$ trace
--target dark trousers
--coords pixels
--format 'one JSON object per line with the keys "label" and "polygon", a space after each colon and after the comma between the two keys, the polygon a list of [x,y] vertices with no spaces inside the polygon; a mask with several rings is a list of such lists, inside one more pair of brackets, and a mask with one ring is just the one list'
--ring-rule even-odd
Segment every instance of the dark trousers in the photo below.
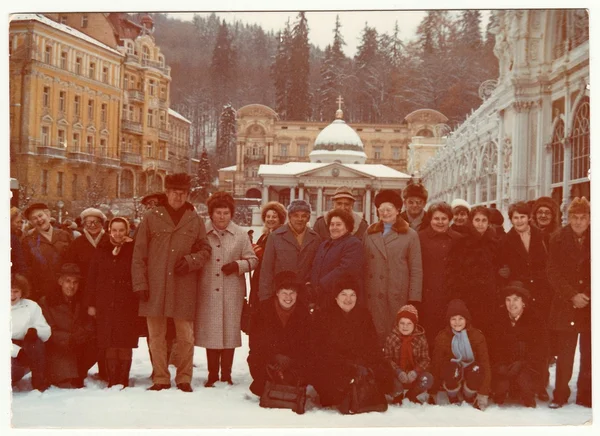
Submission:
{"label": "dark trousers", "polygon": [[27,364],[16,358],[11,358],[11,376],[13,385],[23,378],[27,373],[32,372],[32,385],[34,389],[45,387],[46,381],[45,373],[46,371],[45,344],[41,339],[37,338],[34,342],[23,342],[19,344],[22,348],[22,352],[25,353]]}
{"label": "dark trousers", "polygon": [[542,375],[536,372],[526,365],[521,365],[517,368],[508,364],[503,363],[495,366],[493,370],[493,390],[495,395],[501,398],[505,398],[510,393],[516,393],[521,399],[530,401],[535,399],[535,395],[542,387]]}
{"label": "dark trousers", "polygon": [[591,331],[587,331],[579,333],[575,331],[556,331],[558,345],[557,354],[555,387],[553,395],[554,402],[563,404],[567,403],[571,392],[568,385],[571,378],[573,370],[575,353],[579,337],[580,361],[579,374],[577,382],[577,396],[576,401],[581,404],[591,406],[592,375],[591,370]]}

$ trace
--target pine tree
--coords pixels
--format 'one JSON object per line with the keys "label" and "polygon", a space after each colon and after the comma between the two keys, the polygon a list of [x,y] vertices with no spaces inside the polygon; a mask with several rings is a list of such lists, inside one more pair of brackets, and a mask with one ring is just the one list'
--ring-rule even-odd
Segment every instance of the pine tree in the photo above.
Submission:
{"label": "pine tree", "polygon": [[204,203],[210,194],[210,188],[212,184],[211,166],[206,147],[204,147],[199,160],[198,174],[192,179],[191,200],[193,203],[198,202]]}
{"label": "pine tree", "polygon": [[460,18],[458,23],[460,36],[459,40],[465,49],[467,49],[476,56],[478,55],[477,51],[481,48],[482,42],[480,26],[481,24],[481,12],[478,10],[466,10],[461,12]]}
{"label": "pine tree", "polygon": [[309,87],[309,79],[310,69],[309,62],[310,48],[308,38],[309,30],[305,12],[300,12],[297,17],[297,21],[292,30],[291,52],[289,60],[289,72],[290,72],[287,117],[289,120],[300,121],[307,121],[311,115],[310,111],[311,105]]}
{"label": "pine tree", "polygon": [[236,87],[236,56],[226,22],[223,20],[219,29],[212,56],[212,60],[210,68],[210,74],[213,98],[214,102],[219,105],[226,101],[230,101],[233,96],[232,94]]}
{"label": "pine tree", "polygon": [[273,80],[275,89],[275,109],[282,120],[288,120],[288,96],[290,84],[290,71],[289,60],[291,49],[291,34],[290,23],[288,19],[285,29],[278,34],[278,42],[277,51],[274,62],[271,67],[271,76]]}
{"label": "pine tree", "polygon": [[218,168],[222,168],[236,164],[236,114],[231,104],[226,104],[223,109],[220,115],[216,149]]}
{"label": "pine tree", "polygon": [[361,43],[358,47],[354,60],[356,75],[358,79],[357,96],[358,121],[365,122],[375,122],[379,120],[380,110],[379,104],[383,97],[382,93],[385,79],[384,74],[381,70],[381,57],[379,52],[378,37],[378,33],[374,27],[369,27],[366,22],[361,37]]}

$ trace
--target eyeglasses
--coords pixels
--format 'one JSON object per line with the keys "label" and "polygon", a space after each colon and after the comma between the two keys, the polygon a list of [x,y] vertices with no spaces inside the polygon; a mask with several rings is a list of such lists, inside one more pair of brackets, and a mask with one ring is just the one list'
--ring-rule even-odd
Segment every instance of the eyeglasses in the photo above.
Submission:
{"label": "eyeglasses", "polygon": [[535,213],[538,215],[546,216],[550,216],[553,214],[549,211],[547,212],[545,211],[539,211],[539,210]]}
{"label": "eyeglasses", "polygon": [[393,208],[389,207],[386,207],[382,208],[378,208],[377,210],[381,213],[392,213],[396,210]]}
{"label": "eyeglasses", "polygon": [[84,224],[87,226],[98,226],[102,224],[101,221],[97,220],[87,220],[89,221],[84,221]]}

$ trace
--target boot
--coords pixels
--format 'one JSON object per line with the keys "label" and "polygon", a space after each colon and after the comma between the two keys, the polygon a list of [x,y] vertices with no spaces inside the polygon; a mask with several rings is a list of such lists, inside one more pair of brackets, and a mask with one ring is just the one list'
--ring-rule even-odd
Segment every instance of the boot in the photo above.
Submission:
{"label": "boot", "polygon": [[463,387],[463,396],[466,402],[470,403],[468,404],[473,404],[477,395],[477,391],[475,391],[471,390],[466,384]]}
{"label": "boot", "polygon": [[129,386],[129,376],[132,363],[132,362],[131,358],[127,360],[121,360],[119,361],[120,365],[119,364],[118,379],[118,384],[122,384],[124,388]]}
{"label": "boot", "polygon": [[224,349],[221,353],[221,381],[226,382],[230,385],[234,385],[231,378],[231,373],[234,354],[235,349]]}
{"label": "boot", "polygon": [[207,360],[208,372],[208,378],[204,385],[206,387],[213,387],[215,382],[219,380],[219,369],[221,357],[221,350],[213,349],[206,349]]}
{"label": "boot", "polygon": [[447,394],[450,404],[460,404],[461,401],[458,395],[460,390],[461,390],[461,384],[459,384],[457,388],[451,390],[446,388],[445,384],[444,383],[444,387],[446,390]]}
{"label": "boot", "polygon": [[115,358],[106,358],[104,361],[106,365],[106,369],[108,382],[108,386],[109,388],[120,383],[119,373],[120,369],[120,361]]}

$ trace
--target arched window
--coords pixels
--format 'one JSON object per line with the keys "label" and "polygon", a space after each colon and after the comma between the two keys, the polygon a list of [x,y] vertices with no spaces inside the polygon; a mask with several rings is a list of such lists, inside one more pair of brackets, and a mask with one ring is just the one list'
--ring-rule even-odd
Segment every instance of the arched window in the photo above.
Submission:
{"label": "arched window", "polygon": [[565,54],[566,50],[567,32],[567,10],[556,10],[556,22],[554,36],[553,59],[557,59],[561,57]]}
{"label": "arched window", "polygon": [[581,101],[576,110],[574,118],[571,139],[572,154],[571,163],[571,179],[574,180],[586,178],[590,167],[590,161],[589,157],[590,151],[590,110],[589,99],[586,98]]}
{"label": "arched window", "polygon": [[552,184],[558,183],[562,183],[564,175],[564,151],[563,142],[565,130],[564,122],[561,118],[556,124],[553,135],[551,147],[552,151]]}
{"label": "arched window", "polygon": [[431,130],[427,129],[421,129],[421,130],[417,132],[416,136],[427,137],[433,137],[433,134]]}
{"label": "arched window", "polygon": [[121,172],[121,177],[120,194],[121,198],[132,198],[134,191],[134,176],[132,171],[125,170]]}
{"label": "arched window", "polygon": [[142,59],[145,60],[150,60],[150,51],[148,47],[144,45],[142,51]]}

